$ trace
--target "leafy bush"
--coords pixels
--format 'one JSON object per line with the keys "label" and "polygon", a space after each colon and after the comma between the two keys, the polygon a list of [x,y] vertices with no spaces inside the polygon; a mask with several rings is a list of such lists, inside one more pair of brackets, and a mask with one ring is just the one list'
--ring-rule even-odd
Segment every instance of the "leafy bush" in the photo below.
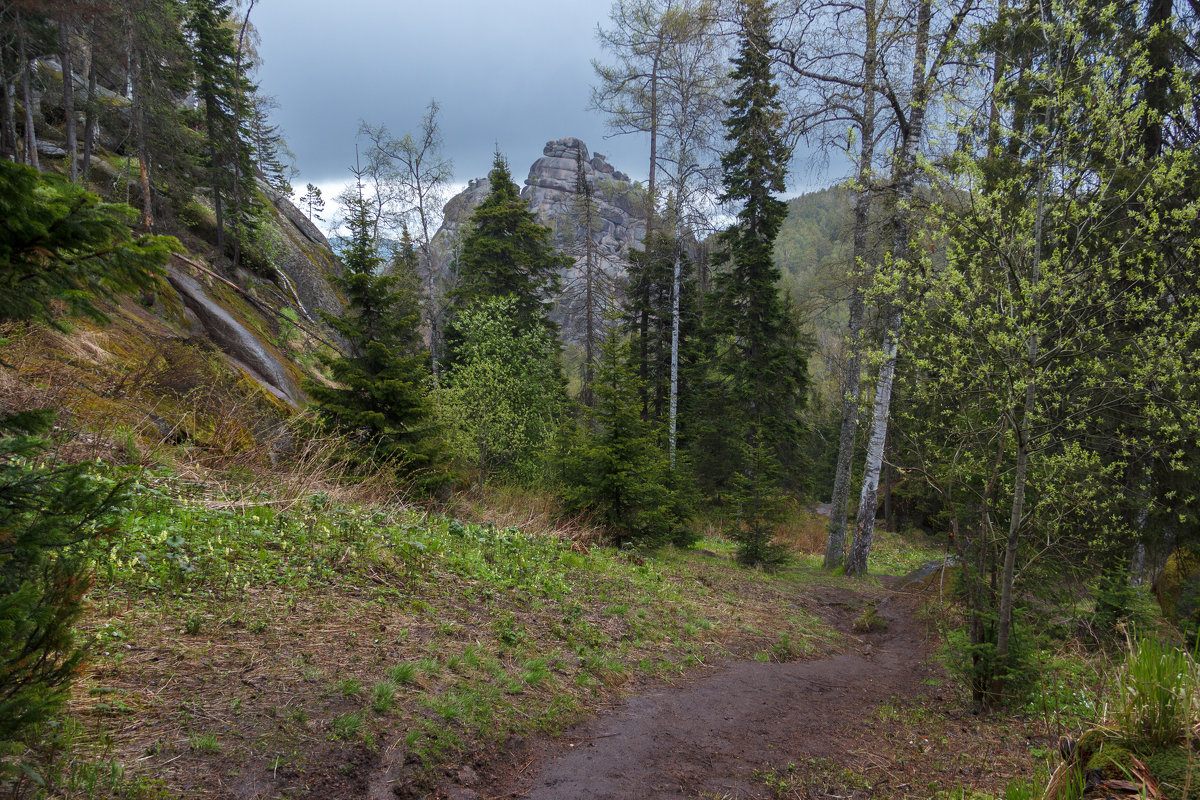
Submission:
{"label": "leafy bush", "polygon": [[437,414],[453,452],[484,474],[499,474],[529,486],[544,478],[549,447],[566,403],[565,384],[558,361],[558,343],[551,332],[542,327],[522,327],[518,314],[518,302],[512,296],[484,300],[460,313],[455,325],[460,339],[455,350],[456,358],[436,396]]}

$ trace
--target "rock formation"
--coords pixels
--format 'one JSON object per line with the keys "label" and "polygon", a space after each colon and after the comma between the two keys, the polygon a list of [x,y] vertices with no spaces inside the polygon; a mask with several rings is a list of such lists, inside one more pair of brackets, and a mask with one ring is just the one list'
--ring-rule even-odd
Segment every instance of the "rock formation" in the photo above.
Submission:
{"label": "rock formation", "polygon": [[[591,235],[599,274],[597,290],[605,297],[615,297],[624,283],[627,252],[631,248],[639,248],[645,235],[644,194],[642,187],[617,170],[600,154],[590,154],[586,145],[575,137],[547,141],[542,156],[531,167],[521,194],[540,222],[553,230],[554,244],[576,262],[562,276],[564,292],[554,316],[562,326],[564,338],[570,342],[582,339],[584,254],[583,225],[579,219],[578,170],[581,160],[585,179],[592,188],[595,205],[595,224]],[[449,279],[452,275],[455,248],[474,209],[490,192],[488,178],[470,180],[466,190],[453,198],[445,205],[443,223],[433,240],[435,268]]]}
{"label": "rock formation", "polygon": [[288,290],[299,309],[310,321],[319,322],[318,310],[338,316],[343,311],[343,302],[330,283],[329,277],[341,274],[341,268],[325,235],[288,199],[260,181],[259,186],[270,199],[276,212],[275,226],[280,235],[275,240],[277,247],[272,259],[281,279],[283,289]]}

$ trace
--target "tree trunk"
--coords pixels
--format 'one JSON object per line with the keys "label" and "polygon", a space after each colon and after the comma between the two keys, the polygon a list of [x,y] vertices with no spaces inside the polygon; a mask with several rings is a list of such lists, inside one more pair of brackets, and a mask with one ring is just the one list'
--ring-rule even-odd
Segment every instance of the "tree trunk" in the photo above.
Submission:
{"label": "tree trunk", "polygon": [[891,463],[885,463],[883,469],[884,479],[883,514],[885,529],[891,532],[895,532],[899,529],[896,523],[893,499],[893,491],[896,481],[896,469]]}
{"label": "tree trunk", "polygon": [[[1029,453],[1029,417],[1032,413],[1036,395],[1036,385],[1031,379],[1026,388],[1021,420],[1016,428],[1017,456],[1009,530],[1005,545],[1002,577],[1000,587],[1001,593],[997,631],[996,651],[998,664],[1004,665],[1009,655],[1012,623],[1013,591],[1016,554],[1023,521]],[[1035,357],[1037,352],[1030,352]]]}
{"label": "tree trunk", "polygon": [[142,193],[143,225],[146,231],[152,231],[154,222],[152,190],[150,178],[149,155],[147,151],[146,127],[144,101],[144,89],[142,85],[141,54],[131,50],[130,85],[132,96],[132,115],[139,170],[139,179]]}
{"label": "tree trunk", "polygon": [[215,98],[210,98],[206,103],[206,116],[207,126],[210,138],[209,147],[210,170],[217,237],[217,251],[219,258],[224,256],[225,233],[221,186],[220,164],[218,148],[215,140],[218,124]]}
{"label": "tree trunk", "polygon": [[98,111],[97,107],[98,73],[93,29],[93,39],[89,45],[88,91],[84,130],[82,180],[86,186],[89,178],[93,151],[98,133]]}
{"label": "tree trunk", "polygon": [[674,471],[676,459],[676,442],[678,399],[679,348],[680,324],[680,286],[682,251],[678,234],[676,240],[673,273],[672,308],[672,324],[670,380],[669,423],[669,458],[670,468]]}
{"label": "tree trunk", "polygon": [[62,74],[65,148],[67,154],[69,179],[73,183],[78,182],[78,151],[74,96],[74,76],[71,55],[70,34],[66,18],[59,21],[59,38],[60,60]]}
{"label": "tree trunk", "polygon": [[37,142],[34,118],[32,83],[31,79],[32,61],[27,57],[25,42],[25,34],[20,12],[16,11],[16,25],[18,33],[18,43],[19,57],[22,67],[21,73],[24,108],[24,136],[25,160],[28,165],[36,168],[40,168],[37,146]]}
{"label": "tree trunk", "polygon": [[[903,318],[902,301],[905,288],[903,280],[896,296],[890,304],[884,336],[884,360],[877,383],[874,410],[856,524],[856,531],[846,572],[851,575],[865,575],[873,536],[880,470],[890,414],[890,405]],[[917,154],[923,130],[930,76],[926,76],[931,16],[931,0],[923,0],[919,6],[913,64],[913,94],[906,126],[902,124],[903,143],[894,172],[896,176],[896,204],[893,213],[893,234],[892,251],[894,263],[903,265],[909,254],[909,240],[911,229],[911,211],[909,207],[914,189]]]}
{"label": "tree trunk", "polygon": [[[1030,443],[1031,421],[1034,412],[1037,392],[1036,370],[1040,344],[1038,331],[1029,332],[1026,344],[1026,385],[1020,419],[1015,421],[1014,428],[1018,448],[1009,531],[1005,549],[996,644],[997,662],[1002,666],[1008,661],[1012,626],[1013,588],[1016,553],[1023,522]],[[1038,189],[1031,271],[1029,306],[1035,310],[1039,304],[1040,286],[1040,261],[1044,236],[1048,164],[1042,163]],[[1052,117],[1052,104],[1047,104],[1045,115],[1045,127],[1049,130]]]}
{"label": "tree trunk", "polygon": [[888,425],[888,418],[898,350],[901,313],[897,304],[893,302],[893,310],[889,313],[887,335],[884,345],[884,362],[881,368],[876,390],[870,438],[869,438],[854,537],[846,565],[846,574],[854,576],[866,575],[869,555],[873,537],[879,478]]}
{"label": "tree trunk", "polygon": [[0,89],[3,93],[1,111],[3,116],[2,121],[3,129],[2,133],[4,157],[15,162],[19,160],[18,137],[16,123],[15,98],[16,89],[15,84],[10,82],[5,74],[0,81]]}
{"label": "tree trunk", "polygon": [[656,176],[658,125],[658,71],[661,54],[664,33],[660,25],[658,45],[658,49],[653,60],[650,83],[651,88],[650,111],[650,158],[648,180],[646,231],[644,249],[650,246],[656,212]]}
{"label": "tree trunk", "polygon": [[861,138],[855,209],[853,244],[854,272],[850,300],[848,328],[848,349],[843,382],[842,419],[824,562],[824,569],[832,570],[842,566],[845,554],[847,511],[858,422],[858,409],[861,375],[861,335],[864,313],[862,283],[866,262],[872,192],[875,127],[876,42],[878,23],[875,10],[875,0],[866,0],[864,11],[866,26],[866,44],[864,54],[864,97],[860,130]]}
{"label": "tree trunk", "polygon": [[234,70],[234,91],[232,155],[234,173],[233,178],[233,206],[232,210],[235,228],[233,259],[233,266],[235,270],[239,266],[242,242],[246,232],[242,228],[242,211],[243,199],[241,195],[242,184],[241,167],[241,113],[242,89],[241,76],[244,42],[250,14],[257,0],[250,0],[240,28]]}
{"label": "tree trunk", "polygon": [[1147,58],[1150,68],[1144,81],[1144,94],[1148,107],[1155,113],[1147,116],[1148,121],[1143,132],[1143,141],[1147,157],[1156,158],[1162,154],[1164,141],[1163,132],[1163,123],[1170,111],[1170,92],[1174,65],[1172,61],[1172,44],[1174,36],[1170,28],[1173,6],[1172,0],[1149,0],[1146,14]]}

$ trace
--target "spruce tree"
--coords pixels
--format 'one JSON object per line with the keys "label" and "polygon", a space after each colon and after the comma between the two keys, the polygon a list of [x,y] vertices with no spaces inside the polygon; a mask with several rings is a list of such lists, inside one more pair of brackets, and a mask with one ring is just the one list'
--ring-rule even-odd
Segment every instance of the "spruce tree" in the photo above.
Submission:
{"label": "spruce tree", "polygon": [[[490,176],[490,193],[472,214],[460,251],[458,284],[451,294],[451,300],[458,309],[466,308],[482,299],[503,296],[513,296],[518,326],[526,331],[535,328],[556,329],[548,316],[552,299],[560,290],[559,274],[570,262],[551,246],[550,230],[539,223],[520,195],[504,158],[497,152]],[[447,337],[452,362],[454,345],[458,337],[452,325]]]}
{"label": "spruce tree", "polygon": [[35,320],[55,323],[54,302],[64,303],[69,313],[104,321],[100,300],[119,294],[154,289],[171,250],[179,245],[171,236],[134,236],[127,225],[135,213],[126,205],[102,202],[97,196],[54,175],[41,175],[35,169],[0,159],[0,216],[5,222],[0,228],[0,321]]}
{"label": "spruce tree", "polygon": [[694,338],[699,324],[693,263],[685,254],[678,254],[679,245],[672,233],[660,231],[652,235],[642,250],[630,250],[629,255],[629,282],[624,310],[625,324],[632,337],[632,352],[641,385],[643,417],[663,423],[667,420],[670,380],[674,268],[677,254],[681,265],[680,288],[682,361],[680,394],[686,397],[690,395],[689,383],[696,358]]}
{"label": "spruce tree", "polygon": [[408,473],[423,471],[418,483],[431,489],[442,479],[440,451],[427,390],[429,375],[419,332],[419,304],[412,286],[416,256],[406,230],[397,253],[394,274],[381,274],[382,261],[373,236],[374,225],[369,204],[363,196],[361,179],[357,192],[346,197],[350,237],[340,254],[346,271],[335,281],[347,298],[348,311],[341,317],[322,312],[325,321],[349,343],[349,354],[326,359],[335,387],[311,381],[305,386],[321,417],[334,427],[371,445],[381,459],[395,463]]}
{"label": "spruce tree", "polygon": [[228,0],[188,0],[185,27],[191,46],[196,79],[195,90],[200,102],[213,204],[216,217],[218,251],[224,252],[227,228],[231,229],[241,242],[255,227],[255,192],[250,123],[250,100],[255,88],[246,76],[246,64],[241,64],[231,22],[232,9]]}
{"label": "spruce tree", "polygon": [[[79,555],[79,547],[96,536],[116,530],[116,515],[125,501],[125,487],[88,476],[89,465],[47,466],[41,456],[48,442],[39,436],[51,427],[53,412],[39,411],[0,416],[0,529],[4,534],[0,539],[0,752],[63,706],[71,679],[82,667],[85,653],[76,646],[72,627],[83,611],[83,598],[89,587],[86,557]],[[9,765],[0,760],[0,777]]]}
{"label": "spruce tree", "polygon": [[[71,626],[81,613],[89,582],[84,547],[92,538],[116,531],[116,516],[125,499],[124,487],[88,474],[90,464],[58,466],[42,458],[47,442],[41,436],[50,428],[55,414],[45,410],[0,415],[0,754],[63,705],[70,681],[82,665],[84,655],[75,644]],[[174,240],[146,235],[135,240],[126,223],[134,213],[130,207],[100,202],[97,197],[57,176],[40,175],[35,169],[0,159],[0,219],[0,321],[57,322],[56,303],[63,303],[68,312],[103,320],[102,301],[115,295],[154,287]],[[0,778],[16,765],[0,757]]]}
{"label": "spruce tree", "polygon": [[595,377],[595,408],[591,410],[592,424],[585,435],[564,458],[565,499],[568,510],[592,512],[621,543],[633,541],[652,545],[665,543],[690,544],[693,538],[682,526],[688,511],[688,491],[675,485],[685,480],[670,471],[667,457],[641,416],[639,384],[627,341],[622,340],[614,326],[608,332],[602,346],[602,355]]}
{"label": "spruce tree", "polygon": [[[716,313],[713,321],[724,351],[718,355],[724,421],[714,428],[737,438],[739,445],[727,449],[733,457],[725,478],[736,506],[757,518],[767,512],[762,502],[746,502],[745,490],[767,480],[782,486],[793,482],[796,466],[789,454],[799,435],[798,412],[804,405],[807,379],[804,355],[794,317],[778,289],[780,273],[773,259],[774,242],[787,213],[787,205],[774,195],[784,190],[790,149],[784,140],[785,117],[771,70],[770,12],[764,0],[748,0],[743,4],[739,52],[732,61],[735,90],[727,104],[726,139],[732,146],[722,157],[724,192],[720,200],[741,205],[735,224],[719,235],[729,262],[716,277]],[[743,542],[742,558],[755,562],[768,552],[763,542]],[[766,530],[753,519],[743,518],[743,527],[761,540]],[[763,448],[770,449],[770,459],[763,455]]]}

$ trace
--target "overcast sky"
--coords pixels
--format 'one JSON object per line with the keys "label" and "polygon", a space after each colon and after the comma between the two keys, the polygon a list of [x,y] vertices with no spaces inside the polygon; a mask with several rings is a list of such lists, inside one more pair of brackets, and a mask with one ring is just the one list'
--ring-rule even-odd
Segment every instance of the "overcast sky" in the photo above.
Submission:
{"label": "overcast sky", "polygon": [[[298,160],[297,188],[310,181],[321,186],[327,197],[347,180],[360,120],[386,124],[396,135],[415,130],[430,98],[439,100],[446,155],[454,160],[456,183],[487,175],[496,146],[508,157],[519,185],[547,140],[575,135],[635,179],[645,179],[648,144],[642,137],[624,136],[605,140],[604,116],[587,108],[593,77],[592,58],[606,59],[595,39],[597,23],[607,23],[612,0],[258,0],[250,18],[261,34],[259,83],[262,91],[275,97],[280,107],[274,114]],[[826,184],[832,181],[804,173],[788,183],[792,186]]]}

